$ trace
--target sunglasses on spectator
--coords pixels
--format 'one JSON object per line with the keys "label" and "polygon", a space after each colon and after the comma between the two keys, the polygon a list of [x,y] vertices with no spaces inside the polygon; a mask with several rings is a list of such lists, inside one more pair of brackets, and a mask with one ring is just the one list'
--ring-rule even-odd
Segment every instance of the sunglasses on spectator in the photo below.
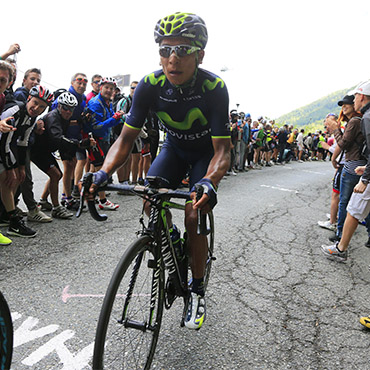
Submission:
{"label": "sunglasses on spectator", "polygon": [[100,83],[100,80],[95,80],[97,81],[94,81],[91,83],[98,84]]}
{"label": "sunglasses on spectator", "polygon": [[85,78],[78,77],[80,78],[75,78],[75,81],[87,83],[89,81]]}
{"label": "sunglasses on spectator", "polygon": [[130,86],[130,89],[135,89],[137,87],[135,86]]}
{"label": "sunglasses on spectator", "polygon": [[76,107],[70,107],[65,105],[61,105],[61,108],[66,111],[73,112],[75,108]]}
{"label": "sunglasses on spectator", "polygon": [[193,46],[187,45],[179,45],[173,46],[163,45],[165,46],[160,46],[159,51],[160,56],[165,58],[169,58],[172,53],[175,52],[176,57],[183,57],[191,54],[197,51],[201,50],[201,48]]}

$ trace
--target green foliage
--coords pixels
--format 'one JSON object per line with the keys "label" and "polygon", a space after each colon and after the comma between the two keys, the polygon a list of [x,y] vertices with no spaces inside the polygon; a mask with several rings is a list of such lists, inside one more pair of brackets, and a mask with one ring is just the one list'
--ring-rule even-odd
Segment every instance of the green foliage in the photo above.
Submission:
{"label": "green foliage", "polygon": [[354,88],[354,87],[346,89],[340,90],[330,94],[312,103],[297,109],[276,119],[278,126],[285,124],[292,125],[299,128],[304,128],[306,132],[313,132],[317,130],[324,130],[323,121],[326,115],[331,112],[334,113],[339,114],[340,108],[336,103],[345,96],[347,92]]}

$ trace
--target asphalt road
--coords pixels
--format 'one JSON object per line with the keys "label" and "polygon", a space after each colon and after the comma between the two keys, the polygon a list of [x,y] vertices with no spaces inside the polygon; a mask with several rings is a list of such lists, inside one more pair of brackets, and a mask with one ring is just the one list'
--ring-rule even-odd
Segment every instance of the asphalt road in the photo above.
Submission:
{"label": "asphalt road", "polygon": [[[331,232],[317,227],[317,220],[324,220],[329,208],[333,170],[329,162],[310,162],[301,164],[297,163],[251,171],[228,178],[221,183],[218,204],[215,210],[216,224],[216,256],[207,297],[207,320],[200,332],[193,332],[179,326],[182,309],[181,302],[176,302],[171,310],[165,312],[153,369],[370,369],[368,350],[370,346],[370,332],[359,324],[358,317],[370,314],[369,292],[370,274],[370,249],[364,247],[367,237],[365,227],[359,226],[351,243],[349,260],[345,265],[330,261],[321,254],[320,245],[327,242]],[[39,234],[33,239],[14,238],[11,246],[0,248],[0,288],[6,297],[13,313],[15,336],[13,369],[90,369],[95,330],[103,296],[115,266],[126,247],[135,237],[133,231],[139,229],[138,219],[141,209],[141,201],[135,197],[112,194],[110,199],[120,204],[119,210],[109,213],[109,221],[97,224],[86,212],[81,219],[55,220],[50,224],[32,224]],[[46,177],[35,169],[35,195],[39,196]]]}

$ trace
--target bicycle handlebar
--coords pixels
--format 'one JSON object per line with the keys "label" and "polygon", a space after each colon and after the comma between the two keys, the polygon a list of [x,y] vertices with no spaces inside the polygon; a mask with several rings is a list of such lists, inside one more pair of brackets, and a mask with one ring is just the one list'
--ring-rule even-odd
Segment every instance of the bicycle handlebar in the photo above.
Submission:
{"label": "bicycle handlebar", "polygon": [[[147,195],[151,197],[165,197],[181,199],[189,199],[191,192],[162,188],[154,188],[149,186],[137,185],[111,184],[107,184],[96,191],[122,191],[139,195]],[[85,193],[88,193],[93,180],[93,173],[86,173],[82,181],[82,186],[80,194],[80,203],[78,211],[76,213],[76,218],[80,217],[82,210],[85,196]],[[96,208],[94,199],[90,200],[87,200],[88,208],[91,216],[97,221],[106,221],[108,217],[106,214],[100,214]],[[197,234],[207,235],[211,232],[207,228],[206,221],[206,214],[201,214],[200,208],[198,211],[198,217]],[[196,185],[196,199],[199,200],[203,194],[203,187]]]}

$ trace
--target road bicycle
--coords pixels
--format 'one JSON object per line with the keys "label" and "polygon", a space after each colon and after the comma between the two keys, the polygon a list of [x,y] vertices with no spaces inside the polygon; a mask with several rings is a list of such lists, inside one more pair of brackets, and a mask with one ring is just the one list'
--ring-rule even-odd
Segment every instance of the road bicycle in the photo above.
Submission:
{"label": "road bicycle", "polygon": [[[144,206],[139,220],[141,227],[137,234],[137,238],[127,249],[121,258],[114,272],[105,295],[96,332],[93,360],[93,369],[150,369],[159,336],[164,308],[169,309],[177,297],[183,297],[184,309],[180,323],[183,327],[191,286],[190,261],[187,244],[187,236],[185,231],[182,241],[182,252],[180,253],[172,242],[169,224],[169,209],[178,209],[184,211],[185,205],[176,203],[170,199],[190,199],[190,192],[159,188],[157,178],[147,178],[149,186],[131,185],[108,185],[101,190],[122,191],[138,195],[151,205],[149,219],[144,223]],[[212,212],[202,215],[199,210],[197,233],[206,235],[208,247],[204,283],[205,290],[208,284],[212,262],[215,258],[213,254],[214,240],[214,222]],[[107,216],[98,214],[94,201],[88,201],[88,207],[93,218],[99,221],[106,220]],[[77,216],[81,214],[84,193],[89,187],[91,179],[84,181],[81,193],[80,206]],[[198,187],[197,198],[201,198],[203,187]]]}
{"label": "road bicycle", "polygon": [[12,356],[13,346],[13,328],[11,316],[9,308],[4,296],[0,291],[0,370],[9,370],[10,368]]}

